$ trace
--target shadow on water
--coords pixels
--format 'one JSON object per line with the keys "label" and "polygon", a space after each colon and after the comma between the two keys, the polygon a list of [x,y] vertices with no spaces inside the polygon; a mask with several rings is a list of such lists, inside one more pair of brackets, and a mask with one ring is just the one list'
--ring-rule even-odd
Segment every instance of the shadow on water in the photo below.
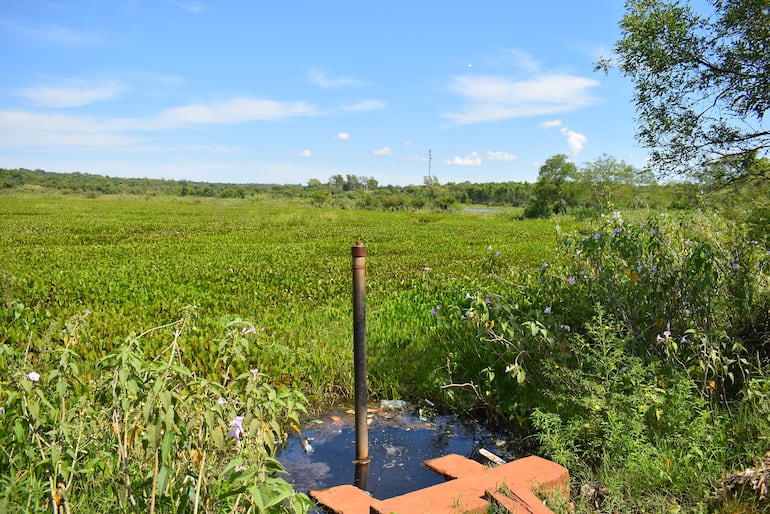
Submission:
{"label": "shadow on water", "polygon": [[[371,458],[363,488],[375,498],[386,499],[443,482],[444,478],[422,465],[426,460],[454,453],[488,464],[488,460],[478,453],[480,449],[486,449],[508,461],[523,456],[521,451],[516,451],[509,435],[491,432],[477,423],[462,421],[456,417],[443,415],[426,417],[416,410],[398,410],[372,409],[369,415],[369,454]],[[277,457],[289,473],[289,480],[299,492],[306,492],[355,482],[355,434],[353,411],[328,413],[318,419],[308,422],[302,429],[302,435],[293,434]]]}

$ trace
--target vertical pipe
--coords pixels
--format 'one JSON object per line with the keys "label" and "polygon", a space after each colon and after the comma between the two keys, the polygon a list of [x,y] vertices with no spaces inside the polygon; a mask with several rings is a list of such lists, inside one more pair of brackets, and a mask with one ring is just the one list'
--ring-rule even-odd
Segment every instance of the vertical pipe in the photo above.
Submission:
{"label": "vertical pipe", "polygon": [[354,343],[355,417],[356,445],[356,464],[367,464],[370,460],[368,450],[367,406],[368,406],[367,389],[366,346],[365,280],[365,265],[366,249],[359,240],[351,249],[352,257],[354,330]]}

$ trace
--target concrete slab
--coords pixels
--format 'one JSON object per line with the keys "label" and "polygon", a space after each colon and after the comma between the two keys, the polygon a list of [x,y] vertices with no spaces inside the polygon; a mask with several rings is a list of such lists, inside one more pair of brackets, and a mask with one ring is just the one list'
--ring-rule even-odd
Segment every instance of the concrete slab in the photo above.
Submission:
{"label": "concrete slab", "polygon": [[569,495],[569,474],[566,468],[540,457],[532,456],[490,468],[458,455],[447,455],[424,463],[432,469],[452,479],[446,482],[389,499],[381,500],[373,498],[363,491],[351,485],[340,486],[318,491],[310,491],[310,496],[330,511],[339,514],[452,514],[486,512],[491,500],[513,513],[544,514],[552,513],[533,493],[534,488],[561,491],[567,499]]}

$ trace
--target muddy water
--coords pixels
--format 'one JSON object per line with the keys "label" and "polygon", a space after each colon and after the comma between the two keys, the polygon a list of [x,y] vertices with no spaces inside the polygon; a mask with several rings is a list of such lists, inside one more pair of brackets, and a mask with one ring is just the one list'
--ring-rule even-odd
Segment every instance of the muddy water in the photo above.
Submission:
{"label": "muddy water", "polygon": [[[474,459],[485,464],[490,462],[478,452],[483,448],[508,461],[523,456],[516,453],[507,435],[493,433],[474,423],[463,422],[453,416],[437,416],[427,417],[415,410],[395,411],[378,409],[370,413],[369,437],[369,452],[371,459],[366,476],[359,485],[377,499],[388,498],[440,483],[445,480],[424,466],[423,461],[452,453]],[[330,412],[302,426],[302,437],[296,434],[290,437],[285,448],[277,456],[289,473],[289,480],[299,492],[355,483],[355,440],[354,417],[351,411]]]}

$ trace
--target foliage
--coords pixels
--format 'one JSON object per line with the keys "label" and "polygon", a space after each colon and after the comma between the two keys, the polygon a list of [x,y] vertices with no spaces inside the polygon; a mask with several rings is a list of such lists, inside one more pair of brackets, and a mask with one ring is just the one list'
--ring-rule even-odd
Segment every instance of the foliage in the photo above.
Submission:
{"label": "foliage", "polygon": [[573,194],[571,193],[570,182],[576,178],[577,168],[574,163],[569,162],[566,155],[560,154],[549,158],[540,168],[533,196],[525,208],[524,216],[528,218],[544,217],[567,212],[567,207],[574,203]]}
{"label": "foliage", "polygon": [[463,408],[481,406],[490,414],[536,432],[544,452],[567,466],[581,482],[599,481],[606,492],[605,506],[608,511],[662,511],[674,505],[698,510],[715,497],[722,470],[741,467],[766,451],[760,438],[769,428],[763,370],[757,366],[767,351],[761,323],[750,332],[742,328],[767,314],[770,304],[770,251],[755,242],[745,241],[735,226],[708,215],[677,217],[662,215],[633,221],[616,212],[599,220],[590,230],[559,236],[561,254],[531,272],[504,273],[495,289],[469,294],[440,310],[437,337],[445,347],[448,382],[443,389],[446,401]]}
{"label": "foliage", "polygon": [[[89,369],[83,365],[84,350],[93,343],[88,330],[89,313],[73,316],[59,332],[52,331],[43,353],[32,352],[26,337],[4,343],[0,369],[0,402],[3,406],[0,440],[4,459],[0,460],[0,510],[33,512],[52,511],[81,512],[254,512],[307,511],[310,501],[279,476],[283,471],[273,454],[285,438],[284,423],[298,423],[305,401],[301,393],[271,383],[256,369],[212,383],[191,371],[183,351],[184,338],[194,320],[194,313],[187,309],[181,319],[130,338]],[[221,344],[214,357],[226,362],[238,357],[239,340],[248,332],[241,321],[227,327],[227,344]],[[145,355],[142,338],[152,331],[172,336],[169,346],[156,356]],[[34,313],[19,303],[11,303],[4,314],[18,320]]]}
{"label": "foliage", "polygon": [[[18,301],[30,308],[22,310],[19,319],[1,319],[0,343],[30,338],[31,352],[44,353],[49,327],[62,325],[75,313],[89,310],[89,332],[94,345],[83,349],[86,368],[114,349],[124,337],[175,316],[185,305],[197,305],[197,320],[188,328],[183,349],[191,370],[212,381],[221,381],[227,368],[210,357],[223,321],[241,317],[253,320],[255,332],[248,334],[249,348],[246,358],[233,361],[230,377],[246,371],[247,361],[280,382],[303,390],[316,410],[329,402],[345,401],[352,392],[352,340],[350,246],[360,239],[368,249],[367,274],[368,332],[372,396],[404,394],[409,385],[399,377],[400,364],[391,358],[395,347],[399,351],[428,337],[418,328],[430,320],[429,310],[436,303],[436,291],[456,289],[458,280],[477,285],[490,279],[482,269],[488,244],[501,251],[510,265],[532,264],[549,256],[553,221],[521,222],[504,213],[391,213],[305,207],[284,203],[134,197],[60,198],[28,194],[4,197],[0,205],[0,256],[4,302]],[[143,337],[144,352],[158,354],[169,343],[155,331]]]}
{"label": "foliage", "polygon": [[634,82],[636,103],[640,124],[638,136],[642,144],[651,149],[651,165],[661,174],[699,173],[703,167],[727,158],[735,164],[733,179],[740,179],[757,171],[753,167],[754,158],[765,156],[770,148],[770,133],[765,126],[765,114],[770,103],[770,87],[767,80],[767,71],[770,66],[770,11],[765,0],[709,0],[712,13],[698,13],[690,3],[665,0],[629,0],[621,23],[622,37],[615,45],[616,60],[606,59],[598,64],[605,69],[616,67]]}

